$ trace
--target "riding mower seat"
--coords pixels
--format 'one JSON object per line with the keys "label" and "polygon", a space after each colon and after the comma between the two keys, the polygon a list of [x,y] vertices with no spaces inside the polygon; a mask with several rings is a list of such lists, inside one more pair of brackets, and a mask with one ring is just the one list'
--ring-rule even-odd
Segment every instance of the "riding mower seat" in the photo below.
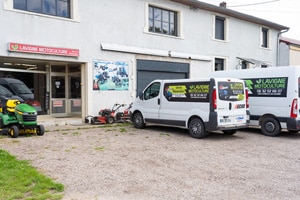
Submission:
{"label": "riding mower seat", "polygon": [[15,112],[15,108],[19,103],[20,105],[20,101],[18,100],[13,100],[9,99],[8,101],[7,99],[6,105],[3,109],[3,112],[7,111],[9,113],[13,113]]}

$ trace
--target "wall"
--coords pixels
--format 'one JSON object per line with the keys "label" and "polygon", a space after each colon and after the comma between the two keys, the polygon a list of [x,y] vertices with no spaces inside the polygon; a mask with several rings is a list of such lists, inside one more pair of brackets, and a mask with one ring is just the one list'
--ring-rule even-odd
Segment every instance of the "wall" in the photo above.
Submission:
{"label": "wall", "polygon": [[300,48],[299,46],[295,46],[291,45],[290,48],[290,65],[294,65],[292,66],[298,65],[299,67],[300,63]]}
{"label": "wall", "polygon": [[[115,0],[85,1],[73,0],[74,4],[73,8],[75,19],[71,20],[19,11],[11,11],[13,0],[0,0],[1,9],[0,16],[1,31],[0,44],[0,56],[36,59],[44,59],[50,61],[78,62],[85,63],[84,68],[86,93],[86,104],[87,114],[97,114],[100,108],[110,107],[115,103],[129,103],[133,101],[136,95],[136,59],[138,58],[168,61],[185,62],[190,64],[190,78],[203,77],[213,71],[214,57],[227,58],[227,69],[234,69],[238,62],[237,57],[254,58],[276,66],[276,39],[278,31],[270,30],[271,44],[269,49],[260,49],[260,26],[226,16],[228,21],[228,41],[217,41],[213,39],[214,13],[198,9],[194,10],[186,6],[165,0]],[[129,63],[130,82],[128,91],[96,91],[92,90],[93,80],[93,60],[112,61],[123,61]],[[149,3],[164,8],[178,11],[180,16],[180,37],[164,36],[147,32],[148,22],[147,15]],[[80,56],[76,58],[34,54],[12,53],[7,51],[7,42],[16,42],[28,44],[80,49]],[[144,55],[132,53],[109,51],[101,49],[101,43],[124,45],[132,47],[155,49],[199,56],[206,59],[195,59],[161,56]]]}
{"label": "wall", "polygon": [[290,60],[289,45],[285,44],[287,43],[281,42],[280,41],[279,50],[279,61],[278,65],[281,66],[289,66],[290,64]]}

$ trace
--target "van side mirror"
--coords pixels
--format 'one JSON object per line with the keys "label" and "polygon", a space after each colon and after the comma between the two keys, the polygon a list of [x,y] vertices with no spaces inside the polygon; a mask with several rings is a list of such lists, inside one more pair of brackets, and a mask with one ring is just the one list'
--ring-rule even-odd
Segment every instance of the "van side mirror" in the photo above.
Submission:
{"label": "van side mirror", "polygon": [[143,92],[140,92],[139,95],[139,99],[142,100],[143,100]]}

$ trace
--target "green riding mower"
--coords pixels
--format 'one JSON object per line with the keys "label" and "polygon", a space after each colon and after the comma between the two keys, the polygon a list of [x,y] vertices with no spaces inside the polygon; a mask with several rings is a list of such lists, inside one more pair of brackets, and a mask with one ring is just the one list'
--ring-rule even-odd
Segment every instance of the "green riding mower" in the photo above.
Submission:
{"label": "green riding mower", "polygon": [[40,136],[44,135],[45,130],[43,125],[38,125],[37,122],[37,112],[35,108],[29,105],[24,103],[20,103],[20,101],[18,100],[12,100],[10,99],[6,101],[5,106],[2,105],[0,108],[0,129],[2,133],[5,133],[9,135],[14,138],[16,138],[21,134],[35,134]]}

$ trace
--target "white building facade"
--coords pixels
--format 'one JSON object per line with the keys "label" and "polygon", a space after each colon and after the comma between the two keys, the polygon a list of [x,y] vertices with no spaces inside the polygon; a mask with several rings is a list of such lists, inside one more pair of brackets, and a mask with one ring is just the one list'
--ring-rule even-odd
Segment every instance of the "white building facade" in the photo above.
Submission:
{"label": "white building facade", "polygon": [[53,116],[78,116],[97,115],[100,108],[110,108],[115,103],[131,103],[142,89],[151,81],[156,78],[189,78],[204,77],[215,70],[220,70],[272,66],[276,66],[278,51],[278,42],[281,32],[287,31],[288,27],[230,10],[225,7],[220,7],[194,0],[91,0],[87,1],[73,0],[40,0],[36,1],[24,0],[0,0],[1,5],[0,20],[1,24],[0,51],[0,77],[11,77],[19,79],[26,83],[34,92],[36,99],[42,103],[43,113]]}
{"label": "white building facade", "polygon": [[279,65],[282,66],[299,66],[300,64],[300,41],[298,40],[293,39],[289,38],[281,37],[279,41],[279,50],[280,48],[279,55]]}

